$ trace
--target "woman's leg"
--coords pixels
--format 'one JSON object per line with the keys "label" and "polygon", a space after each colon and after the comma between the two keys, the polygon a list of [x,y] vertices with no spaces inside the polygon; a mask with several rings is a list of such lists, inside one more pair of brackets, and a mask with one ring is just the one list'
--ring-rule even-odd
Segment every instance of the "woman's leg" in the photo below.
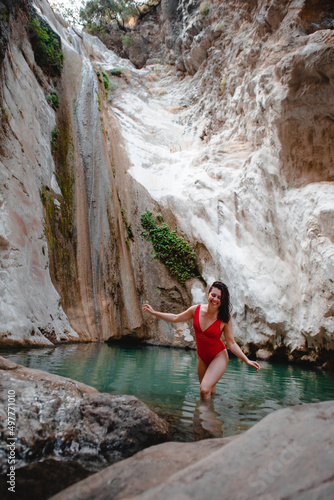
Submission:
{"label": "woman's leg", "polygon": [[215,389],[216,384],[224,374],[228,363],[228,357],[227,350],[225,349],[217,354],[214,359],[210,363],[200,381],[201,385],[200,388],[201,398],[205,400],[210,399],[212,393]]}
{"label": "woman's leg", "polygon": [[201,383],[207,369],[207,366],[199,356],[197,354],[197,371],[200,384]]}

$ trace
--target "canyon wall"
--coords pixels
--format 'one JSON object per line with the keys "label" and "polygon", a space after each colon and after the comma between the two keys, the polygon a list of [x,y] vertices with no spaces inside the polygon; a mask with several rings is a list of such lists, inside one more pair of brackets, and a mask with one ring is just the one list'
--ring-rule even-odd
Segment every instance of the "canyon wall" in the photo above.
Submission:
{"label": "canyon wall", "polygon": [[[149,244],[139,236],[143,229],[140,223],[140,213],[156,206],[149,194],[128,175],[128,160],[118,123],[108,104],[104,86],[97,74],[101,65],[134,67],[110,52],[97,40],[70,28],[54,14],[46,1],[27,2],[23,0],[14,6],[9,2],[2,2],[2,31],[5,35],[2,56],[1,79],[1,105],[2,119],[1,142],[1,308],[0,321],[1,345],[52,345],[64,342],[105,340],[123,335],[147,336],[150,329],[154,341],[183,345],[193,344],[193,339],[185,340],[182,334],[174,336],[172,329],[145,322],[141,309],[143,301],[158,295],[166,305],[180,310],[191,302],[190,292],[176,281],[160,263],[152,261]],[[35,18],[52,39],[53,33],[60,37],[63,56],[62,70],[54,75],[51,68],[41,67],[40,55],[33,42],[29,28],[30,20]],[[128,219],[133,222],[130,237]]]}
{"label": "canyon wall", "polygon": [[[152,196],[176,217],[178,226],[197,247],[197,253],[203,267],[202,274],[207,282],[219,277],[231,287],[234,309],[234,324],[237,337],[252,350],[262,346],[257,356],[267,356],[269,351],[307,360],[313,351],[333,350],[333,252],[334,108],[332,103],[333,89],[334,11],[331,1],[313,2],[300,0],[283,2],[267,1],[196,2],[183,0],[173,11],[174,2],[162,2],[161,13],[163,21],[160,35],[165,51],[156,54],[177,69],[177,78],[160,75],[155,82],[148,106],[158,102],[175,115],[170,121],[181,128],[170,139],[170,150],[162,150],[158,162],[155,149],[150,161],[143,160],[131,137],[127,137],[132,165],[131,174],[146,187]],[[152,134],[146,141],[157,144]],[[134,115],[126,111],[122,96],[123,114]],[[140,128],[137,118],[131,129]],[[170,123],[165,129],[173,135]],[[124,134],[130,135],[124,122]],[[163,114],[159,109],[161,124]]]}
{"label": "canyon wall", "polygon": [[[308,361],[317,356],[324,361],[334,347],[333,327],[334,267],[333,219],[334,205],[334,107],[333,102],[334,14],[330,1],[312,2],[304,0],[208,2],[163,0],[158,9],[135,28],[128,55],[135,65],[106,48],[99,40],[70,27],[53,14],[46,0],[35,1],[35,10],[22,0],[15,11],[3,0],[0,6],[7,15],[2,17],[1,76],[1,204],[0,208],[1,300],[1,344],[46,344],[132,335],[167,345],[194,346],[190,325],[170,325],[142,315],[141,306],[147,300],[157,309],[179,311],[194,303],[205,300],[206,284],[217,278],[226,282],[231,292],[235,335],[248,351],[264,357],[273,354]],[[149,210],[159,215],[195,248],[200,276],[180,284],[159,261],[152,260],[150,243],[142,236],[141,215]],[[31,12],[60,37],[64,58],[61,74],[53,77],[40,67],[26,28]],[[52,94],[58,95],[59,107],[49,105]],[[109,87],[107,92],[103,74],[108,75]]]}

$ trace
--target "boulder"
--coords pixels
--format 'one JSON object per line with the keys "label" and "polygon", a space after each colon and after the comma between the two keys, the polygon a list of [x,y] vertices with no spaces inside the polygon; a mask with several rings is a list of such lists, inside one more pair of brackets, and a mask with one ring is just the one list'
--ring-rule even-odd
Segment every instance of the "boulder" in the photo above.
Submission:
{"label": "boulder", "polygon": [[192,42],[191,48],[189,52],[184,54],[184,63],[186,69],[190,75],[194,75],[197,71],[201,65],[207,58],[208,50],[211,46],[212,40],[212,36],[210,30],[208,30],[195,36]]}
{"label": "boulder", "polygon": [[73,498],[78,498],[85,500],[92,498],[110,498],[117,500],[134,496],[165,481],[174,474],[188,466],[193,464],[206,457],[237,437],[238,436],[228,438],[206,439],[196,442],[189,443],[171,442],[153,446],[148,449],[138,453],[132,457],[107,468],[72,486],[54,496],[51,500],[69,500]]}
{"label": "boulder", "polygon": [[[169,425],[133,396],[115,396],[101,393],[87,385],[42,371],[26,368],[0,357],[1,397],[0,413],[1,419],[0,471],[3,483],[8,470],[9,444],[14,450],[17,481],[17,490],[21,498],[45,498],[74,482],[113,463],[128,457],[146,447],[169,439]],[[23,484],[27,472],[36,478],[36,482],[30,485],[30,491],[26,492]],[[45,470],[56,471],[57,481],[44,483]],[[9,416],[13,417],[15,425],[13,429],[8,420]],[[45,483],[48,493],[45,497]]]}
{"label": "boulder", "polygon": [[193,500],[230,498],[234,500],[247,500],[251,498],[272,499],[286,498],[301,499],[333,499],[334,491],[333,465],[334,461],[334,435],[333,431],[334,401],[298,406],[276,411],[269,415],[245,433],[227,441],[223,439],[215,439],[198,443],[169,443],[155,446],[128,459],[105,469],[55,496],[51,500],[88,500],[93,498],[101,500],[130,498],[138,500],[166,500],[172,499]]}

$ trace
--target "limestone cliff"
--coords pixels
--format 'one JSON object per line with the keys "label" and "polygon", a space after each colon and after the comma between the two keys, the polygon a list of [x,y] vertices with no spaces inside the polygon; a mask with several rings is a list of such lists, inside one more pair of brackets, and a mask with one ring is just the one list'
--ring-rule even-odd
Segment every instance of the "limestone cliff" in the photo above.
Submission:
{"label": "limestone cliff", "polygon": [[[180,310],[204,298],[203,282],[221,278],[231,288],[235,336],[260,356],[268,351],[306,360],[315,353],[323,360],[333,349],[334,248],[333,244],[334,178],[333,152],[334,118],[333,97],[334,15],[330,1],[312,2],[304,0],[208,2],[163,0],[157,10],[133,29],[134,44],[127,54],[137,67],[108,50],[99,40],[67,27],[54,15],[45,0],[36,0],[35,9],[22,0],[14,12],[9,2],[2,0],[1,91],[2,114],[0,239],[1,247],[1,343],[52,343],[71,340],[100,340],[129,333],[165,344],[194,345],[189,330],[142,317],[141,304],[148,299],[155,308]],[[164,220],[195,247],[202,280],[192,279],[181,285],[161,263],[151,260],[150,245],[142,236],[141,215],[148,210],[163,214]],[[53,76],[40,66],[26,27],[32,13],[60,37],[63,60],[61,74]],[[52,100],[56,93],[59,106]]]}
{"label": "limestone cliff", "polygon": [[[333,350],[333,257],[333,188],[334,173],[333,152],[333,78],[334,36],[333,27],[334,11],[332,2],[286,1],[235,1],[230,2],[162,1],[160,11],[161,28],[159,35],[164,49],[155,54],[178,70],[177,78],[157,74],[150,105],[157,102],[174,113],[174,139],[171,124],[166,120],[171,151],[161,150],[159,161],[155,156],[143,161],[131,142],[132,175],[147,188],[151,195],[173,213],[180,227],[196,245],[206,281],[219,277],[230,285],[233,297],[235,330],[242,343],[249,343],[250,350],[260,346],[280,354],[293,351],[293,356],[307,360],[312,351]],[[267,355],[262,348],[258,355]],[[157,145],[152,135],[149,141]]]}
{"label": "limestone cliff", "polygon": [[[110,67],[128,64],[106,50],[99,41],[65,26],[64,22],[56,17],[45,0],[30,2],[21,0],[15,7],[8,1],[1,5],[3,39],[1,77],[2,146],[1,151],[1,213],[0,217],[1,245],[1,319],[0,328],[2,344],[34,344],[39,345],[82,340],[105,340],[112,336],[131,334],[140,337],[147,335],[147,328],[141,313],[141,302],[155,296],[179,310],[190,302],[190,294],[158,262],[151,262],[150,247],[141,237],[140,214],[156,206],[147,192],[127,175],[128,161],[117,120],[107,103],[105,87],[97,75],[101,63],[108,63]],[[61,56],[58,70],[46,59],[39,41],[40,35],[61,42]],[[185,344],[193,343],[174,336],[172,330],[153,327],[158,342]],[[37,23],[37,31],[33,31],[32,23]]]}

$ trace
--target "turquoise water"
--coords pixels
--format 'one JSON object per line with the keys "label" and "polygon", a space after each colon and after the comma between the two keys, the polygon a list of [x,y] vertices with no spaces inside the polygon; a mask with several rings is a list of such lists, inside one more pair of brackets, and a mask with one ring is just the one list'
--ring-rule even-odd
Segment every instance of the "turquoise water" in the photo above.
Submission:
{"label": "turquoise water", "polygon": [[334,376],[315,370],[307,370],[287,365],[272,364],[264,361],[260,362],[261,370],[258,374],[238,359],[230,359],[225,375],[217,385],[217,394],[209,405],[201,403],[199,397],[199,385],[196,369],[196,352],[151,346],[137,347],[125,347],[93,343],[17,351],[2,350],[1,355],[27,367],[45,370],[51,373],[71,378],[95,387],[103,393],[134,395],[170,422],[175,430],[175,439],[190,441],[212,436],[230,436],[246,430],[272,411],[288,406],[330,400],[334,400]]}

